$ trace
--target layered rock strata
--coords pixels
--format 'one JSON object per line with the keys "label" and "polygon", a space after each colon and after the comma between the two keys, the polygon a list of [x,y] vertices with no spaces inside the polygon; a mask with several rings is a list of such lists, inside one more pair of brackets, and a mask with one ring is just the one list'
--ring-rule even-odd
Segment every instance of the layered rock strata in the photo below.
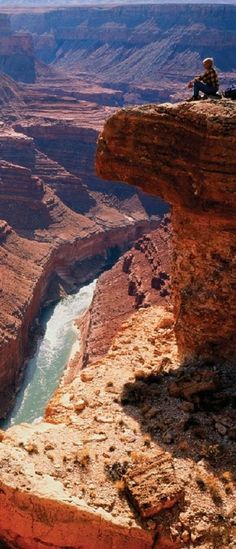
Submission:
{"label": "layered rock strata", "polygon": [[118,260],[112,268],[100,276],[97,283],[93,300],[90,308],[77,322],[81,335],[81,345],[80,352],[69,365],[63,381],[69,382],[82,366],[86,366],[106,355],[113,339],[124,321],[137,309],[150,307],[155,304],[170,304],[171,295],[170,280],[171,230],[168,216],[164,217],[158,229],[140,238],[130,250]]}
{"label": "layered rock strata", "polygon": [[235,324],[234,264],[235,250],[235,188],[236,166],[235,150],[236,128],[236,106],[230,101],[213,102],[209,100],[201,103],[154,106],[147,106],[122,110],[109,119],[99,140],[97,159],[97,170],[99,175],[108,179],[113,178],[131,183],[154,195],[159,195],[172,205],[173,243],[172,283],[175,314],[175,327],[179,351],[183,359],[190,359],[198,357],[212,357],[216,359],[235,356],[236,349],[234,340]]}
{"label": "layered rock strata", "polygon": [[[0,103],[1,107],[5,107],[9,105],[9,113],[12,114],[12,110],[16,111],[18,107],[22,107],[23,102],[21,97],[20,88],[18,84],[9,77],[0,72]],[[3,111],[2,114],[3,117]],[[13,105],[14,102],[14,107]]]}
{"label": "layered rock strata", "polygon": [[[149,221],[155,210],[133,189],[124,189],[118,184],[110,191],[105,183],[99,189],[99,179],[95,176],[93,163],[97,136],[105,117],[113,111],[112,107],[78,100],[82,82],[50,75],[46,81],[29,87],[15,84],[9,77],[1,76],[2,122],[0,134],[1,177],[0,186],[1,248],[1,329],[2,333],[1,352],[1,414],[4,415],[9,407],[19,381],[19,375],[31,335],[31,326],[42,302],[53,297],[46,294],[52,278],[66,279],[66,284],[86,281],[91,274],[96,276],[106,264],[110,248],[118,254],[152,227],[157,226],[158,220]],[[96,98],[105,103],[111,103],[112,90],[104,90],[96,85],[91,88],[84,82],[82,95],[90,92],[93,102]],[[13,297],[17,287],[17,298]]]}
{"label": "layered rock strata", "polygon": [[230,366],[223,371],[221,365],[213,371],[207,366],[199,363],[195,368],[180,368],[173,327],[173,314],[157,305],[138,311],[127,319],[114,339],[106,357],[81,371],[73,382],[57,391],[47,408],[45,421],[37,425],[24,425],[13,427],[1,435],[0,530],[2,539],[13,548],[17,544],[20,549],[60,548],[65,547],[91,549],[98,546],[104,549],[128,547],[134,549],[180,549],[194,547],[205,549],[233,549],[235,536],[234,514],[235,500],[235,411],[233,407],[235,374]]}
{"label": "layered rock strata", "polygon": [[[215,57],[217,65],[222,71],[235,71],[235,27],[236,13],[235,6],[223,5],[176,5],[146,4],[144,5],[96,6],[83,6],[65,7],[60,9],[38,10],[22,9],[11,14],[14,28],[18,30],[27,28],[34,36],[34,41],[37,54],[41,59],[71,73],[75,71],[79,76],[82,72],[109,84],[113,83],[138,100],[148,101],[150,87],[154,86],[150,101],[162,100],[163,94],[166,99],[177,92],[174,82],[184,82],[194,74],[198,74],[201,64],[201,58],[211,54]],[[146,97],[143,83],[149,87],[149,91]]]}
{"label": "layered rock strata", "polygon": [[10,19],[7,14],[0,14],[0,70],[16,80],[27,82],[34,82],[35,78],[35,62],[32,37],[30,33],[22,32],[18,34],[11,31]]}
{"label": "layered rock strata", "polygon": [[[34,321],[44,300],[47,299],[47,289],[50,282],[57,272],[60,278],[62,269],[66,270],[68,276],[73,280],[73,273],[69,268],[77,261],[81,261],[95,256],[105,263],[107,253],[109,249],[116,247],[121,250],[126,248],[137,239],[137,232],[148,230],[149,224],[144,222],[127,226],[117,226],[106,232],[89,219],[67,212],[67,222],[65,223],[65,208],[54,196],[49,194],[45,203],[41,205],[50,219],[52,227],[48,227],[48,235],[44,227],[40,236],[40,229],[36,238],[27,238],[24,231],[21,237],[12,230],[5,221],[1,226],[1,289],[0,342],[1,354],[0,365],[1,379],[0,402],[0,413],[3,417],[11,406],[19,383],[19,378],[32,334],[31,329]],[[95,272],[91,271],[87,276],[96,275],[99,269],[95,263]],[[34,226],[33,233],[37,232]]]}
{"label": "layered rock strata", "polygon": [[[96,358],[69,383],[60,386],[48,405],[44,420],[38,425],[17,426],[0,435],[1,480],[0,485],[0,529],[2,541],[22,549],[61,548],[67,546],[73,549],[100,547],[104,549],[118,548],[143,549],[178,549],[196,547],[203,549],[233,549],[235,542],[235,390],[235,372],[230,362],[215,361],[213,367],[210,362],[199,360],[185,366],[180,361],[174,328],[175,320],[169,302],[140,308],[140,293],[144,293],[143,305],[148,305],[147,292],[156,291],[159,301],[161,289],[168,289],[168,280],[164,276],[165,266],[157,263],[158,248],[152,249],[151,241],[146,237],[137,243],[136,252],[129,252],[112,275],[126,274],[126,285],[122,277],[122,293],[130,289],[133,307],[139,307],[118,329],[110,344],[106,357]],[[153,109],[154,117],[176,115],[174,128],[179,124],[181,108],[186,120],[192,116],[187,129],[202,139],[201,125],[205,119],[206,136],[211,140],[212,131],[216,144],[215,124],[220,124],[224,142],[229,126],[225,110],[229,113],[229,107],[219,108],[217,120],[208,118],[205,105],[176,105],[174,113],[169,105]],[[185,196],[181,187],[178,195],[173,188],[173,197],[179,196],[178,211],[191,215],[190,207],[183,206],[181,200],[189,200],[188,187]],[[156,166],[154,156],[146,169],[142,168],[143,184],[148,180],[147,172],[154,189],[157,183],[150,169]],[[160,169],[160,183],[164,195],[171,163]],[[135,124],[147,111],[151,119],[151,108],[126,112],[127,118],[134,116]],[[199,197],[198,208],[193,199],[193,215],[200,220],[210,212],[203,213]],[[115,164],[113,156],[109,155],[117,173],[119,162],[123,171],[126,156],[124,150]],[[145,255],[144,281],[138,275],[140,253]],[[184,259],[189,239],[184,239],[182,249],[184,277],[186,268]],[[140,153],[134,171],[138,177],[139,162],[147,158],[147,148],[146,155]],[[9,241],[15,234],[4,224],[3,232]],[[68,242],[57,259],[62,261],[68,253]],[[114,297],[114,307],[119,316],[121,303]],[[181,166],[183,175],[188,166],[185,156]],[[176,138],[171,145],[177,150],[182,145]],[[219,230],[221,216],[215,211],[216,223]],[[105,155],[103,142],[99,154],[100,161]],[[182,158],[176,153],[176,171]],[[174,216],[174,231],[181,226]],[[227,263],[220,273],[227,278]],[[148,271],[152,281],[151,290],[146,277]],[[125,168],[130,178],[131,169],[128,161]],[[216,116],[216,111],[208,104],[208,110]],[[54,218],[57,232],[61,222]],[[99,288],[106,286],[106,274]],[[199,265],[199,278],[203,284],[202,272]],[[215,169],[215,189],[219,193]],[[203,192],[209,191],[207,178]],[[95,309],[94,320],[100,322]],[[194,330],[189,314],[190,329]],[[152,145],[152,134],[149,130],[149,138]],[[199,132],[195,127],[198,118]],[[76,246],[72,242],[73,254]]]}
{"label": "layered rock strata", "polygon": [[[150,228],[150,219],[139,201],[133,216],[126,214],[127,205],[122,213],[122,205],[103,204],[92,196],[83,185],[79,177],[68,172],[59,164],[37,150],[33,138],[15,131],[9,126],[2,129],[0,133],[0,212],[1,226],[0,231],[1,279],[0,298],[1,302],[0,327],[0,346],[1,350],[0,365],[1,386],[0,391],[0,413],[3,417],[10,407],[18,385],[20,375],[32,336],[32,326],[42,303],[52,298],[46,294],[52,278],[66,279],[70,284],[81,282],[100,272],[101,266],[106,264],[108,251],[115,248],[119,253]],[[77,266],[93,257],[98,259],[89,265],[90,272]],[[87,213],[87,217],[77,212]]]}

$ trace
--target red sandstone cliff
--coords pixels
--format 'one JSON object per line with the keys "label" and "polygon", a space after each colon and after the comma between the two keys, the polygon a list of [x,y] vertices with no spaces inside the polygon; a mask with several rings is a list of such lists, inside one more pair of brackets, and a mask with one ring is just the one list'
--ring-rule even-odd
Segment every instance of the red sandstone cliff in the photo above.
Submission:
{"label": "red sandstone cliff", "polygon": [[[235,196],[234,191],[236,167],[235,162],[235,121],[236,113],[234,103],[228,100],[217,103],[208,101],[197,106],[192,104],[152,106],[123,110],[113,116],[107,123],[99,142],[97,161],[98,173],[108,178],[112,175],[117,179],[129,182],[165,199],[172,205],[173,241],[173,292],[176,322],[175,328],[180,352],[183,358],[194,358],[198,356],[208,356],[217,360],[235,356],[234,332],[235,328],[235,307],[233,277],[233,260],[235,217]],[[214,225],[214,237],[212,231]]]}
{"label": "red sandstone cliff", "polygon": [[88,365],[106,355],[113,339],[122,325],[136,309],[149,307],[155,304],[170,305],[170,298],[171,294],[170,283],[171,229],[168,216],[162,222],[159,228],[151,233],[139,239],[131,249],[109,270],[101,275],[98,280],[93,300],[90,308],[78,322],[81,333],[81,351],[70,364],[65,375],[66,383],[74,377],[80,368]]}
{"label": "red sandstone cliff", "polygon": [[[206,347],[218,314],[216,285],[214,306],[207,326],[205,322],[205,307],[198,316],[199,332],[194,323],[195,309],[198,314],[209,284],[221,277],[226,298],[232,289],[230,285],[227,241],[232,233],[227,228],[233,221],[229,204],[225,221],[226,189],[231,193],[234,174],[231,153],[234,136],[234,105],[229,102],[216,105],[209,102],[204,104],[151,107],[121,111],[106,124],[98,152],[99,169],[108,177],[112,165],[119,177],[128,179],[142,173],[139,180],[149,191],[167,194],[173,205],[174,260],[181,255],[181,266],[176,262],[172,284],[177,314],[179,301],[185,299],[177,339],[173,328],[177,320],[168,304],[139,308],[120,325],[105,357],[95,360],[69,383],[59,388],[48,405],[45,420],[38,425],[14,427],[0,435],[1,480],[0,485],[0,530],[2,539],[12,547],[17,543],[21,549],[48,547],[60,549],[66,545],[78,549],[78,543],[86,549],[100,548],[173,549],[196,547],[203,549],[233,549],[235,541],[234,509],[235,505],[235,370],[227,359],[228,351],[223,340],[220,360],[213,355],[214,362],[196,359],[200,340]],[[100,291],[114,276],[131,275],[132,303],[136,301],[138,283],[139,253],[148,255],[142,261],[145,288],[151,291],[147,281],[155,270],[154,285],[158,294],[163,279],[154,258],[150,239],[146,238],[140,240],[132,259],[129,253],[115,269],[101,280],[92,319],[101,323],[95,310]],[[182,341],[184,354],[190,343],[196,361],[186,365],[181,363],[178,350]],[[195,255],[190,265],[191,281],[187,293],[182,291],[182,284],[189,272],[186,261],[194,246]],[[203,179],[194,179],[194,186],[189,186],[196,168],[204,167],[204,186],[199,187]],[[194,149],[187,147],[190,137],[197,140],[201,163],[194,157]],[[220,328],[228,331],[233,313],[228,304],[228,314]],[[142,153],[135,157],[140,123],[142,128]],[[220,255],[215,256],[211,236],[216,231],[216,244],[221,243]],[[208,143],[207,165],[201,144],[204,136]],[[123,305],[114,293],[114,309],[119,313]],[[221,145],[224,156],[214,158],[217,142]],[[12,239],[10,227],[3,225],[4,238]],[[192,218],[201,222],[197,231],[187,233],[194,225]],[[207,238],[207,250],[202,243],[203,227]],[[153,135],[160,145],[155,147],[155,162],[153,155]],[[168,154],[171,136],[173,155],[172,161]],[[197,277],[202,286],[196,294],[195,287]],[[172,179],[174,169],[184,177]],[[220,256],[224,261],[219,269],[216,264]],[[157,160],[159,164],[159,178],[155,177]],[[173,138],[178,130],[183,139]],[[234,348],[229,338],[228,343],[233,354]],[[175,276],[181,267],[179,282]],[[206,268],[208,280],[202,280]],[[124,116],[127,132],[124,138]],[[219,184],[219,162],[222,180]],[[127,288],[123,283],[122,289],[126,294]],[[190,160],[195,169],[190,171]],[[176,207],[180,217],[175,214]]]}
{"label": "red sandstone cliff", "polygon": [[[1,235],[0,253],[1,257],[1,317],[0,321],[1,339],[1,352],[0,365],[1,387],[0,409],[3,416],[9,408],[16,390],[31,336],[32,324],[46,295],[47,288],[53,276],[63,268],[71,279],[79,281],[79,276],[70,270],[71,266],[95,255],[99,257],[101,265],[105,264],[108,250],[115,247],[120,250],[125,248],[139,236],[150,228],[149,216],[138,200],[132,214],[132,204],[128,207],[111,203],[105,204],[94,196],[90,195],[87,189],[83,187],[80,178],[67,171],[59,164],[37,150],[33,138],[5,127],[0,131],[0,143],[1,157],[5,159],[0,161],[0,205]],[[97,273],[98,268],[97,263],[90,266],[90,276]],[[82,216],[79,211],[88,214]]]}

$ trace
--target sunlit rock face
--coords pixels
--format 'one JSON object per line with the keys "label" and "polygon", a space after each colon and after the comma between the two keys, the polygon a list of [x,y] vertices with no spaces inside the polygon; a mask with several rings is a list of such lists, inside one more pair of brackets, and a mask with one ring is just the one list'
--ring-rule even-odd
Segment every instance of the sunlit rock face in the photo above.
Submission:
{"label": "sunlit rock face", "polygon": [[[12,13],[12,25],[16,31],[27,29],[33,34],[37,56],[47,63],[52,61],[58,67],[96,75],[108,82],[126,83],[131,82],[141,88],[143,83],[165,81],[171,74],[171,80],[181,75],[185,78],[192,72],[199,71],[199,61],[211,53],[216,59],[217,66],[224,71],[235,69],[235,23],[236,13],[235,6],[223,5],[200,5],[154,4],[126,5],[115,6],[83,6],[65,7],[48,11],[38,10],[33,11],[26,8]],[[137,92],[134,86],[132,92]]]}
{"label": "sunlit rock face", "polygon": [[219,102],[206,101],[195,104],[186,103],[173,105],[147,106],[121,110],[108,120],[99,141],[97,157],[97,170],[99,175],[105,178],[113,178],[131,183],[154,195],[160,196],[172,204],[173,242],[173,293],[175,312],[175,326],[180,355],[185,359],[203,356],[218,358],[232,357],[235,353],[234,335],[235,323],[233,272],[233,263],[235,251],[235,190],[236,160],[235,155],[236,123],[236,111],[234,103],[228,100]]}

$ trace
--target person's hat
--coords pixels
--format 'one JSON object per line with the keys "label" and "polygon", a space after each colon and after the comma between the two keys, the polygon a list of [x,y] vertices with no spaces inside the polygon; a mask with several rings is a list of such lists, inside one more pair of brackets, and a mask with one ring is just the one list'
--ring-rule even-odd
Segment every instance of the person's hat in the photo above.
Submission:
{"label": "person's hat", "polygon": [[214,59],[211,57],[207,57],[209,58],[205,58],[203,61],[203,64],[208,63],[210,63],[213,67],[214,63]]}

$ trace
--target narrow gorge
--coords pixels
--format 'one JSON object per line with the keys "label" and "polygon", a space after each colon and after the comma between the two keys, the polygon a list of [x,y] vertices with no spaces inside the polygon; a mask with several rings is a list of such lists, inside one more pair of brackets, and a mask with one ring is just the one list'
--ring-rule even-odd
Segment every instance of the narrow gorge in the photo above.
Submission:
{"label": "narrow gorge", "polygon": [[[235,106],[228,100],[220,104],[215,103],[148,106],[122,110],[109,119],[99,140],[97,162],[99,174],[109,179],[112,171],[116,178],[133,182],[169,200],[173,205],[173,281],[174,310],[169,299],[169,268],[163,262],[163,251],[169,241],[169,224],[165,221],[157,232],[157,247],[144,236],[100,282],[104,297],[106,285],[125,275],[127,281],[113,286],[113,304],[118,300],[122,311],[122,295],[132,296],[137,311],[125,317],[103,349],[99,350],[100,334],[97,340],[97,351],[91,323],[99,328],[100,307],[98,290],[88,317],[81,329],[86,331],[86,367],[81,370],[75,360],[71,372],[48,403],[44,420],[37,425],[19,425],[1,433],[0,453],[2,465],[0,504],[1,508],[0,525],[2,538],[13,546],[38,548],[43,546],[62,547],[124,547],[148,549],[155,546],[165,549],[172,547],[234,548],[235,461],[235,414],[234,395],[235,373],[232,363],[234,350],[231,329],[234,316],[230,311],[232,230],[234,226],[232,188],[234,176]],[[206,310],[203,298],[210,299],[212,320],[219,323],[219,315],[224,315],[224,323],[220,323],[220,332],[214,332],[214,343],[209,321],[206,328]],[[139,254],[146,258],[149,273],[146,284],[138,279]],[[220,250],[210,246],[213,210],[217,232],[216,247],[223,234],[223,246]],[[172,162],[166,154],[172,138],[172,151],[182,178],[174,179]],[[181,247],[181,276],[176,277],[179,235],[186,234]],[[194,250],[195,259],[191,259],[191,283],[187,282],[188,292],[183,292],[187,272],[185,266]],[[147,299],[152,287],[163,300],[150,306]],[[199,157],[191,160],[190,137],[197,140]],[[195,284],[199,279],[203,295],[201,300],[195,299]],[[223,279],[227,311],[220,300]],[[224,162],[219,171],[218,141]],[[180,212],[181,224],[175,220],[175,207]],[[204,160],[206,138],[208,143],[206,170]],[[198,219],[198,231],[192,229],[193,221]],[[175,132],[182,135],[182,140],[174,138]],[[201,172],[201,178],[191,175]],[[195,315],[199,317],[195,329]],[[204,248],[203,233],[207,243]]]}
{"label": "narrow gorge", "polygon": [[[0,346],[0,467],[0,547],[15,549],[235,549],[236,470],[235,343],[235,177],[236,106],[234,101],[216,98],[189,104],[186,84],[192,72],[199,69],[202,57],[212,51],[224,86],[235,77],[235,5],[144,5],[13,8],[6,3],[0,14]],[[27,390],[16,396],[20,385]]]}
{"label": "narrow gorge", "polygon": [[[57,96],[57,85],[52,82],[46,86],[35,84],[33,89],[17,84],[8,77],[0,76],[3,93],[2,100],[2,124],[0,128],[0,174],[1,262],[1,305],[0,412],[3,417],[11,406],[22,372],[22,368],[29,349],[29,342],[33,335],[34,324],[43,302],[55,299],[71,290],[76,285],[90,280],[103,270],[109,262],[132,244],[139,236],[158,226],[160,215],[168,209],[160,202],[153,205],[134,190],[123,190],[118,183],[112,192],[104,190],[95,174],[94,163],[96,140],[106,114],[112,112],[112,107],[97,104],[75,100],[72,91],[61,88]],[[9,17],[5,15],[1,19],[2,27],[10,45],[14,43],[14,35],[10,30]],[[95,99],[101,100],[101,91]]]}

